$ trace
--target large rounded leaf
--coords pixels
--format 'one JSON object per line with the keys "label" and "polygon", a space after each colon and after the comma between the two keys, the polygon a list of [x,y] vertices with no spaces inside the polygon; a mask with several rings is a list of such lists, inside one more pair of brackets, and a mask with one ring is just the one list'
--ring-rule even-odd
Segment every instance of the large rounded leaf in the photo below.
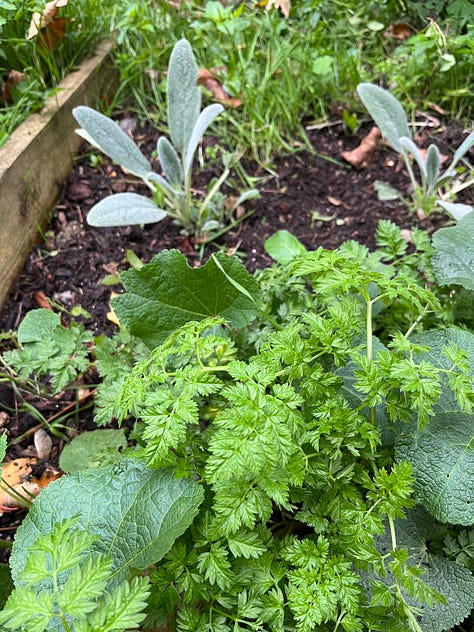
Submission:
{"label": "large rounded leaf", "polygon": [[99,536],[94,548],[99,552],[112,558],[114,577],[117,582],[123,579],[128,567],[144,569],[160,560],[169,550],[175,541],[191,524],[203,499],[202,486],[190,479],[177,479],[170,469],[156,470],[147,469],[144,464],[134,459],[126,459],[117,464],[99,469],[92,469],[65,476],[49,485],[39,496],[16,535],[10,560],[14,580],[25,566],[28,550],[41,534],[52,532],[53,526],[67,518],[78,516],[78,526],[91,534]]}

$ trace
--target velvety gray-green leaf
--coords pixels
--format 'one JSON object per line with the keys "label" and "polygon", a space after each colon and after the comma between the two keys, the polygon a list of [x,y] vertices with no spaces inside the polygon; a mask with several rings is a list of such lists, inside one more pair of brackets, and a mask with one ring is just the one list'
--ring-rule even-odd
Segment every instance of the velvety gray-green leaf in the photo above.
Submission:
{"label": "velvety gray-green leaf", "polygon": [[447,212],[457,221],[458,221],[474,210],[474,207],[470,205],[461,203],[453,203],[447,202],[443,200],[437,200],[437,204],[441,207]]}
{"label": "velvety gray-green leaf", "polygon": [[460,412],[449,412],[445,413],[437,413],[424,428],[418,429],[415,422],[405,425],[396,440],[396,459],[411,461],[415,479],[414,490],[415,496],[432,515],[442,522],[448,522],[452,524],[470,525],[474,524],[473,479],[474,481],[474,415]]}
{"label": "velvety gray-green leaf", "polygon": [[[120,277],[127,292],[115,298],[113,302],[114,308],[119,319],[131,333],[141,339],[151,348],[157,347],[173,331],[189,321],[199,321],[211,315],[220,315],[227,319],[235,328],[243,327],[254,318],[257,312],[256,304],[260,301],[260,290],[257,283],[237,258],[218,253],[203,266],[195,269],[189,267],[185,257],[178,250],[162,251],[140,270],[128,270]],[[238,286],[242,287],[246,294],[240,290]]]}
{"label": "velvety gray-green leaf", "polygon": [[213,104],[206,107],[200,114],[195,123],[185,151],[185,161],[184,170],[185,174],[189,175],[191,171],[195,152],[207,128],[224,109],[222,105],[218,104]]}
{"label": "velvety gray-green leaf", "polygon": [[78,122],[86,132],[86,139],[92,139],[93,143],[97,147],[107,155],[114,161],[136,176],[143,178],[152,168],[149,162],[135,144],[126,133],[122,131],[116,123],[106,116],[87,106],[80,106],[73,109],[73,114]]}
{"label": "velvety gray-green leaf", "polygon": [[18,329],[18,340],[22,344],[41,341],[50,336],[51,331],[61,324],[60,316],[48,309],[40,308],[28,312],[23,319]]}
{"label": "velvety gray-green leaf", "polygon": [[92,207],[87,216],[87,221],[89,225],[96,227],[120,226],[129,225],[138,225],[158,222],[165,218],[167,214],[165,210],[161,209],[150,199],[144,196],[134,193],[118,193],[105,198]]}
{"label": "velvety gray-green leaf", "polygon": [[407,154],[411,153],[414,157],[419,168],[421,174],[423,178],[426,178],[427,174],[426,162],[415,143],[410,138],[406,137],[401,137],[399,140],[402,153]]}
{"label": "velvety gray-green leaf", "polygon": [[470,290],[474,290],[474,212],[463,216],[456,226],[440,229],[434,233],[432,241],[435,251],[432,261],[433,270],[439,285],[460,285]]}
{"label": "velvety gray-green leaf", "polygon": [[97,468],[112,464],[124,458],[120,451],[128,447],[124,429],[99,429],[80,434],[64,447],[61,453],[59,463],[60,467],[64,472],[71,473],[90,468]]}
{"label": "velvety gray-green leaf", "polygon": [[112,558],[115,583],[120,583],[126,576],[128,568],[144,569],[157,562],[168,552],[174,542],[191,524],[203,499],[202,486],[190,479],[176,479],[171,469],[157,470],[147,469],[144,464],[134,459],[126,459],[114,465],[98,469],[91,469],[67,475],[52,483],[42,491],[17,532],[10,561],[14,581],[25,565],[29,548],[41,534],[51,532],[55,524],[67,518],[78,516],[78,526],[91,534],[99,536],[93,549]]}
{"label": "velvety gray-green leaf", "polygon": [[177,196],[184,195],[179,189],[175,189],[168,181],[159,174],[153,172],[149,172],[151,173],[147,174],[146,181],[147,183],[152,182],[156,183],[159,187],[172,194],[173,197]]}
{"label": "velvety gray-green leaf", "polygon": [[167,109],[168,125],[172,142],[180,154],[184,155],[201,108],[201,94],[197,86],[198,70],[190,44],[187,40],[181,39],[176,43],[171,54],[168,69],[167,98]]}
{"label": "velvety gray-green leaf", "polygon": [[378,180],[374,180],[374,189],[376,190],[378,199],[381,201],[388,201],[395,200],[400,198],[400,193],[387,182]]}
{"label": "velvety gray-green leaf", "polygon": [[411,138],[411,133],[408,127],[406,115],[401,105],[396,98],[387,91],[373,84],[366,83],[362,83],[357,86],[357,91],[361,100],[383,135],[394,149],[400,152],[401,148],[399,141],[401,137]]}
{"label": "velvety gray-green leaf", "polygon": [[437,147],[432,143],[428,148],[426,156],[426,177],[428,186],[433,186],[435,183],[438,176],[441,159],[440,153]]}
{"label": "velvety gray-green leaf", "polygon": [[457,163],[467,152],[474,144],[474,130],[468,136],[461,144],[455,152],[453,159],[448,169],[453,169]]}
{"label": "velvety gray-green leaf", "polygon": [[306,248],[295,236],[286,230],[280,230],[265,241],[264,246],[267,253],[276,261],[281,264],[285,264],[288,263],[297,257],[307,252]]}
{"label": "velvety gray-green leaf", "polygon": [[182,168],[179,158],[173,146],[167,138],[162,136],[159,139],[157,143],[157,150],[161,165],[167,179],[172,185],[179,185],[182,181],[183,177]]}

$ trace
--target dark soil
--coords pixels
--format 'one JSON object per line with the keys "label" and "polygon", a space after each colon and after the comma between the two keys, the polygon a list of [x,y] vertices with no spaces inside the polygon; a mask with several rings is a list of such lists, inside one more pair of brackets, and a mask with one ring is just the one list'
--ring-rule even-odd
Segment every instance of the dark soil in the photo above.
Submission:
{"label": "dark soil", "polygon": [[[272,261],[263,248],[265,240],[279,229],[287,229],[310,249],[320,246],[332,249],[349,239],[355,239],[371,248],[375,248],[374,235],[378,221],[383,218],[391,220],[402,228],[410,229],[417,224],[430,232],[444,220],[430,218],[422,222],[400,201],[380,202],[374,189],[374,180],[384,180],[408,197],[409,179],[397,156],[385,147],[379,148],[368,167],[360,170],[349,167],[341,158],[341,151],[353,149],[360,143],[360,137],[345,135],[340,125],[308,133],[315,153],[304,151],[275,161],[272,173],[244,162],[246,174],[261,179],[256,183],[262,197],[246,202],[246,210],[253,209],[253,214],[224,235],[215,243],[209,244],[202,253],[180,234],[180,228],[167,219],[159,223],[146,226],[102,229],[88,227],[85,219],[90,208],[100,199],[114,192],[134,191],[145,193],[149,190],[106,161],[99,167],[92,167],[89,157],[78,158],[74,171],[69,176],[53,214],[46,240],[33,250],[21,276],[12,290],[0,316],[0,328],[4,331],[15,329],[27,311],[38,306],[34,296],[39,292],[69,308],[79,304],[93,316],[85,324],[98,332],[111,330],[105,314],[109,311],[110,288],[100,283],[105,276],[127,267],[125,252],[130,249],[145,262],[162,249],[176,247],[185,253],[191,265],[198,265],[217,249],[238,253],[250,271],[270,265]],[[434,138],[443,153],[449,155],[461,142],[464,133],[455,124],[447,128],[439,129],[422,128],[421,141],[424,145]],[[133,134],[143,151],[151,153],[155,146],[157,133],[149,128]],[[198,179],[197,187],[210,176],[204,172]],[[120,285],[112,289],[120,292]]]}
{"label": "dark soil", "polygon": [[[376,246],[374,236],[379,219],[389,219],[402,228],[409,229],[419,226],[431,232],[445,222],[446,218],[429,218],[421,221],[400,201],[380,202],[374,189],[374,180],[385,181],[409,197],[409,179],[396,154],[381,145],[367,167],[359,170],[349,167],[341,158],[341,151],[355,149],[366,129],[358,136],[345,135],[340,125],[308,133],[314,152],[302,151],[275,161],[271,172],[244,161],[243,165],[248,175],[259,179],[256,185],[261,195],[260,199],[246,202],[246,210],[253,209],[253,214],[224,235],[215,243],[208,244],[202,252],[180,233],[180,228],[168,220],[143,227],[98,229],[89,227],[85,220],[89,209],[100,199],[114,192],[134,191],[146,193],[147,189],[106,161],[99,167],[92,167],[89,156],[79,158],[64,187],[43,242],[34,248],[0,315],[0,331],[15,330],[28,310],[42,305],[39,297],[43,295],[69,309],[79,305],[92,315],[83,322],[96,333],[112,333],[115,327],[107,318],[111,291],[120,292],[120,285],[106,286],[100,282],[106,276],[128,267],[124,254],[130,249],[145,262],[164,248],[179,248],[188,258],[190,265],[197,266],[217,249],[239,254],[250,271],[270,265],[272,261],[264,249],[264,241],[279,229],[287,229],[310,249],[322,246],[332,250],[348,239],[354,239],[372,249]],[[31,431],[39,422],[25,412],[15,413],[17,403],[8,390],[0,394],[0,410],[4,401],[8,414],[1,424],[8,428],[9,440],[17,438],[17,443],[9,453],[9,458],[35,455]],[[443,154],[450,155],[465,136],[456,124],[445,128],[421,126],[420,141],[423,146],[435,139]],[[67,400],[31,401],[47,419],[54,417],[72,403]],[[144,152],[150,155],[156,144],[156,131],[139,129],[133,136]],[[0,514],[0,538],[12,534],[19,519],[18,514]],[[73,416],[75,429],[91,429],[90,411]],[[62,444],[55,438],[52,459],[55,463]],[[204,172],[197,180],[197,188],[210,177]]]}

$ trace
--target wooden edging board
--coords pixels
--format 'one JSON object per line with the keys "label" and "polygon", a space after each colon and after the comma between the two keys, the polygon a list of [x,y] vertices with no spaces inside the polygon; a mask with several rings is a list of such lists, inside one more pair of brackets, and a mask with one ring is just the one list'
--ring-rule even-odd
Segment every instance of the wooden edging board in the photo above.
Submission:
{"label": "wooden edging board", "polygon": [[62,184],[71,170],[74,157],[82,141],[74,131],[79,126],[72,115],[72,108],[78,105],[89,105],[96,108],[100,99],[112,97],[118,85],[118,74],[110,59],[111,43],[102,43],[93,57],[87,58],[59,84],[57,93],[49,98],[40,112],[32,115],[15,130],[4,146],[0,148],[0,308],[15,279],[22,269],[32,247],[37,241],[61,190]]}

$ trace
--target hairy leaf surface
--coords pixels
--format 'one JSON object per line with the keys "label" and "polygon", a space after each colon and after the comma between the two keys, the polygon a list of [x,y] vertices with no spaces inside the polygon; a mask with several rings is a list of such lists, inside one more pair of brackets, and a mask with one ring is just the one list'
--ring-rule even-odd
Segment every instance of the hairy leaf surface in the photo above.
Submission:
{"label": "hairy leaf surface", "polygon": [[201,94],[197,86],[197,67],[191,47],[187,40],[181,39],[175,46],[170,57],[168,70],[167,103],[168,112],[167,116],[171,139],[175,147],[181,155],[185,154],[195,123],[199,115],[201,104]]}
{"label": "hairy leaf surface", "polygon": [[436,252],[432,260],[433,270],[439,285],[448,285],[455,284],[463,286],[467,289],[474,290],[474,211],[461,218],[456,226],[440,229],[433,234],[433,245]]}
{"label": "hairy leaf surface", "polygon": [[406,114],[397,99],[387,91],[373,84],[366,83],[362,83],[357,86],[357,91],[363,103],[386,139],[395,150],[401,152],[401,147],[399,141],[401,137],[411,138],[412,136],[408,127]]}
{"label": "hairy leaf surface", "polygon": [[196,515],[203,498],[202,488],[191,479],[176,479],[171,470],[149,470],[142,463],[132,459],[127,459],[115,465],[68,475],[49,485],[42,493],[17,532],[10,562],[14,581],[25,566],[28,550],[41,534],[51,532],[55,524],[67,518],[78,516],[78,526],[93,535],[100,536],[93,547],[99,552],[112,558],[114,578],[117,582],[123,579],[128,567],[143,569],[160,560],[168,551],[177,537],[184,533]]}
{"label": "hairy leaf surface", "polygon": [[128,135],[110,118],[87,106],[80,106],[73,109],[73,115],[83,129],[76,130],[79,135],[109,156],[114,161],[136,176],[144,178],[152,169],[149,162]]}
{"label": "hairy leaf surface", "polygon": [[414,487],[416,496],[430,512],[434,516],[440,521],[455,524],[469,525],[474,524],[474,510],[472,482],[474,478],[474,415],[458,412],[438,413],[423,429],[418,430],[415,423],[404,427],[396,443],[396,459],[411,461],[413,468],[413,473],[416,479]]}

